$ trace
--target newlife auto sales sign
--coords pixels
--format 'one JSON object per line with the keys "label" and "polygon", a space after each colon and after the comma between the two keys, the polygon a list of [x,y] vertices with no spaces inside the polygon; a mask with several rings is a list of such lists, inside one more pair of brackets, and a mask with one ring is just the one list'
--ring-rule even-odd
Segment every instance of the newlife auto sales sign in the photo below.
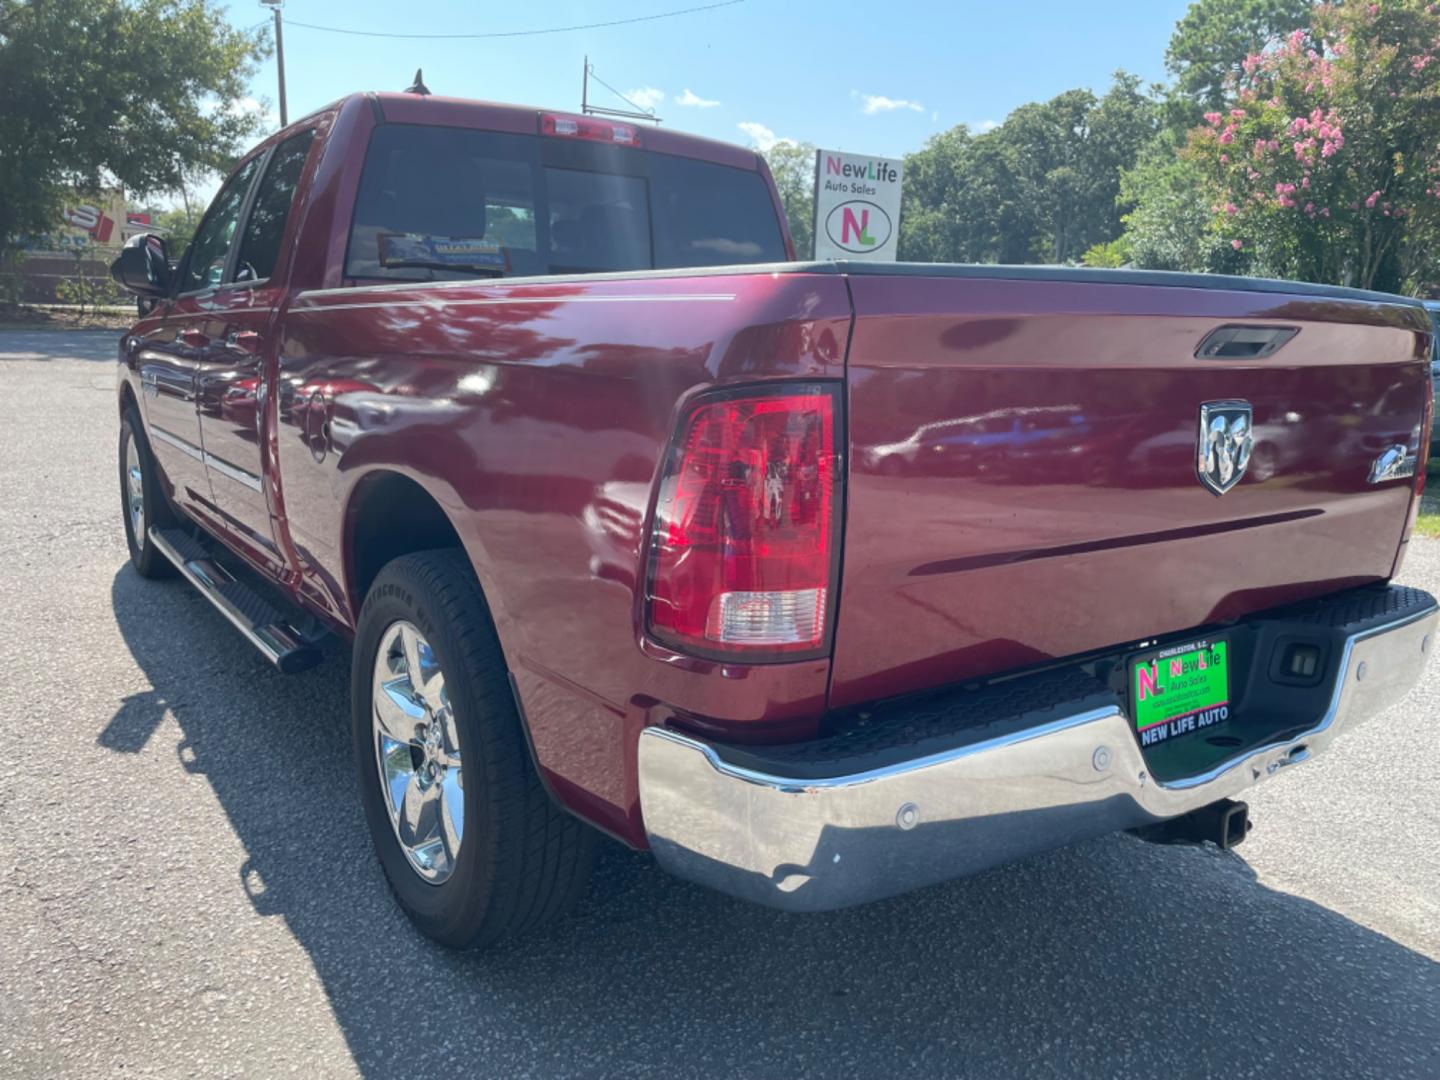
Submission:
{"label": "newlife auto sales sign", "polygon": [[816,164],[814,256],[817,260],[837,259],[871,261],[895,261],[897,255],[903,165],[901,161],[819,149]]}

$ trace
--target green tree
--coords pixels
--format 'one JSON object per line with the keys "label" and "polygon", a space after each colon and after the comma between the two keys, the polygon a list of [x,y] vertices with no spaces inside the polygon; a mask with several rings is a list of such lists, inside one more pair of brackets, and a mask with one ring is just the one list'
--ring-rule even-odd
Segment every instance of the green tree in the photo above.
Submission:
{"label": "green tree", "polygon": [[247,33],[231,28],[215,0],[0,0],[0,191],[0,255],[24,236],[50,228],[67,192],[117,185],[140,195],[178,189],[186,175],[226,167],[245,139],[259,129],[259,115],[240,106],[256,61],[269,51],[265,32]]}
{"label": "green tree", "polygon": [[1281,44],[1246,58],[1231,108],[1211,111],[1191,134],[1185,152],[1204,172],[1211,197],[1208,230],[1247,256],[1255,269],[1272,275],[1396,291],[1417,289],[1435,278],[1440,237],[1440,8],[1427,0],[1386,0],[1377,4],[1349,3],[1316,8],[1309,28],[1293,31]]}
{"label": "green tree", "polygon": [[160,209],[150,208],[149,212],[152,225],[167,238],[171,252],[177,254],[183,251],[193,237],[204,208],[195,202],[187,202],[180,205]]}
{"label": "green tree", "polygon": [[1201,122],[1204,111],[1222,108],[1229,102],[1246,58],[1307,22],[1316,0],[1196,0],[1177,24],[1166,51],[1166,65],[1176,79],[1157,104],[1158,131],[1122,176],[1119,199],[1125,230],[1121,246],[1130,265],[1152,269],[1228,272],[1243,270],[1247,263],[1208,229],[1210,194],[1198,165],[1178,157],[1192,127]]}
{"label": "green tree", "polygon": [[1130,262],[1130,251],[1124,236],[1118,239],[1094,245],[1084,253],[1081,259],[1082,264],[1088,267],[1103,268],[1123,268]]}
{"label": "green tree", "polygon": [[1211,228],[1213,194],[1202,167],[1189,156],[1178,154],[1174,141],[1163,134],[1145,148],[1135,166],[1122,175],[1119,201],[1132,207],[1121,217],[1126,230],[1122,240],[1127,262],[1136,268],[1196,272],[1244,272],[1248,261]]}
{"label": "green tree", "polygon": [[1120,175],[1155,132],[1158,120],[1155,102],[1135,77],[1120,71],[1109,91],[1100,99],[1088,90],[1071,90],[1047,102],[1022,105],[997,129],[975,136],[963,125],[930,139],[924,149],[907,157],[900,243],[900,257],[925,261],[1017,262],[1064,262],[1077,260],[1091,247],[1117,238],[1122,232],[1118,198]]}
{"label": "green tree", "polygon": [[924,149],[905,157],[898,256],[904,260],[932,262],[945,261],[978,261],[976,253],[983,245],[976,242],[978,234],[988,232],[982,219],[989,217],[994,207],[980,199],[976,141],[964,124],[930,138]]}
{"label": "green tree", "polygon": [[1244,60],[1270,43],[1308,24],[1315,0],[1196,0],[1177,24],[1165,56],[1167,69],[1176,77],[1175,89],[1181,97],[1202,108],[1218,108],[1228,97],[1227,85],[1240,76]]}
{"label": "green tree", "polygon": [[[1031,165],[1032,174],[1026,197],[1033,200],[1041,239],[1034,254],[1049,262],[1075,261],[1090,247],[1121,235],[1120,179],[1122,170],[1134,164],[1140,150],[1156,132],[1157,115],[1153,98],[1145,94],[1137,77],[1119,71],[1110,90],[1098,100],[1088,91],[1069,91],[1043,106],[1046,131],[1037,145],[1021,142],[1021,159]],[[1024,115],[1030,107],[1016,111]]]}
{"label": "green tree", "polygon": [[809,143],[798,143],[785,140],[776,143],[763,154],[774,178],[793,240],[797,258],[804,260],[813,257],[815,146]]}

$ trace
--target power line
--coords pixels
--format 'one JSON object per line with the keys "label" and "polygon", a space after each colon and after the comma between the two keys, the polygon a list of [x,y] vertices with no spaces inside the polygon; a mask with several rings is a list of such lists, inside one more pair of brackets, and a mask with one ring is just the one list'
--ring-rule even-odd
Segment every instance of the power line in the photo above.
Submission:
{"label": "power line", "polygon": [[293,20],[286,20],[289,26],[348,35],[397,39],[478,39],[523,37],[612,27],[657,20],[733,6],[745,0],[721,0],[721,2],[650,15],[586,24],[518,31],[458,34],[454,33],[434,34],[410,34],[366,31],[310,24]]}

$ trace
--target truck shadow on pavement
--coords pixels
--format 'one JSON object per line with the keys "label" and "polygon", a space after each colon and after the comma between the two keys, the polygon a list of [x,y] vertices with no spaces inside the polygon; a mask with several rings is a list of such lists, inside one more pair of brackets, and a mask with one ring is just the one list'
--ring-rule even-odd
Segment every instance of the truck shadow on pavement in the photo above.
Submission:
{"label": "truck shadow on pavement", "polygon": [[[718,896],[661,873],[649,858],[606,843],[591,890],[576,916],[546,932],[480,955],[451,954],[420,938],[394,904],[373,856],[356,795],[348,735],[348,656],[335,655],[310,674],[286,678],[271,669],[186,585],[142,582],[126,564],[112,582],[114,614],[124,639],[154,690],[129,698],[97,738],[116,753],[112,782],[124,785],[127,757],[151,746],[168,709],[182,730],[176,766],[205,776],[249,855],[235,879],[262,918],[281,918],[312,959],[359,1072],[368,1077],[438,1075],[896,1075],[1433,1076],[1440,1072],[1440,965],[1320,905],[1260,885],[1244,859],[1209,848],[1155,847],[1119,834],[862,909],[792,917]],[[298,1063],[303,1072],[329,1072],[337,1063]]]}

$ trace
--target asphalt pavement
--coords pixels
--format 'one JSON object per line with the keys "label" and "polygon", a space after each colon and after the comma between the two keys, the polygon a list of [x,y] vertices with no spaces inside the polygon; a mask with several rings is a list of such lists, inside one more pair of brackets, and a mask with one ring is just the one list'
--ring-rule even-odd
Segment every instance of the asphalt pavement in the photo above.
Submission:
{"label": "asphalt pavement", "polygon": [[[280,677],[183,582],[144,582],[126,562],[116,475],[115,333],[0,332],[0,999],[0,1077],[563,1076],[1385,1077],[1440,1077],[1440,668],[1402,705],[1301,768],[1287,770],[1248,796],[1256,829],[1240,851],[1152,846],[1119,834],[860,910],[791,917],[718,896],[662,874],[647,857],[608,844],[580,913],[548,932],[481,955],[453,955],[418,937],[392,901],[370,848],[353,780],[346,730],[347,658],[338,655],[305,676]],[[1415,540],[1401,579],[1440,593],[1440,541]]]}

